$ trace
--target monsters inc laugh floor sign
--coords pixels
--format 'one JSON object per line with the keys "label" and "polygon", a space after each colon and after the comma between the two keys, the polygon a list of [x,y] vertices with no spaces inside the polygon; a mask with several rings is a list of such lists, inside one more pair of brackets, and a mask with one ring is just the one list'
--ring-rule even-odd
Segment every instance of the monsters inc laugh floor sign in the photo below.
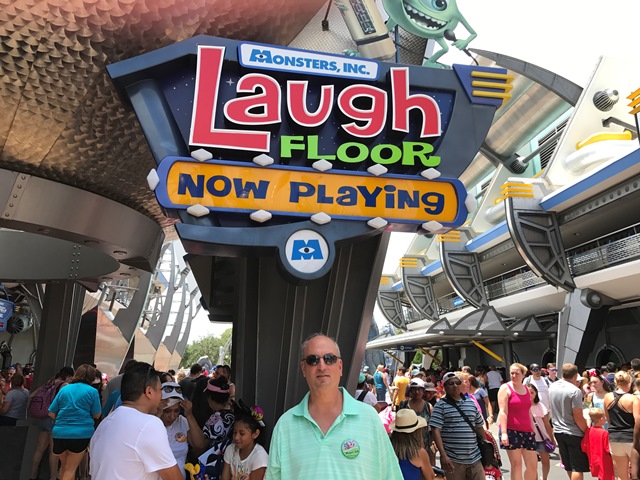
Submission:
{"label": "monsters inc laugh floor sign", "polygon": [[[365,59],[208,37],[195,38],[109,67],[109,73],[125,98],[132,103],[159,164],[149,181],[167,214],[181,219],[177,229],[184,241],[194,238],[214,245],[278,249],[285,270],[299,278],[310,279],[323,275],[330,267],[335,242],[389,229],[429,234],[443,233],[464,223],[473,204],[458,178],[477,153],[511,81],[505,70],[474,66],[455,66],[450,71],[378,62]],[[290,246],[300,230],[322,237],[326,248],[301,250]],[[316,268],[301,263],[313,260]]]}

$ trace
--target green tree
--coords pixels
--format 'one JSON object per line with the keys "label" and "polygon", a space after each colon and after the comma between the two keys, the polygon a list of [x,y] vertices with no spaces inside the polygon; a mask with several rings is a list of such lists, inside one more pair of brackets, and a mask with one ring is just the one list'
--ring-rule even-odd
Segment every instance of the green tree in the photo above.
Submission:
{"label": "green tree", "polygon": [[[188,368],[202,356],[208,356],[214,365],[218,363],[219,357],[219,348],[225,346],[231,337],[232,329],[230,328],[222,332],[221,336],[212,335],[204,337],[187,345],[180,364],[180,368]],[[230,364],[231,356],[230,348],[225,352],[224,359],[224,364]]]}
{"label": "green tree", "polygon": [[421,350],[417,350],[414,357],[412,361],[412,364],[417,365],[422,365],[423,357],[422,351]]}

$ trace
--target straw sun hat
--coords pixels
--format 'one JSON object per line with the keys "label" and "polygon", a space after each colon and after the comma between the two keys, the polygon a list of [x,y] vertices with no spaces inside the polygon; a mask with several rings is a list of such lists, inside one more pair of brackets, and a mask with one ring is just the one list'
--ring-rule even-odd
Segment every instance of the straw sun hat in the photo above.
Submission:
{"label": "straw sun hat", "polygon": [[389,427],[392,431],[404,433],[411,433],[418,429],[426,427],[427,423],[425,419],[417,415],[413,409],[406,408],[400,410],[396,413],[396,417]]}

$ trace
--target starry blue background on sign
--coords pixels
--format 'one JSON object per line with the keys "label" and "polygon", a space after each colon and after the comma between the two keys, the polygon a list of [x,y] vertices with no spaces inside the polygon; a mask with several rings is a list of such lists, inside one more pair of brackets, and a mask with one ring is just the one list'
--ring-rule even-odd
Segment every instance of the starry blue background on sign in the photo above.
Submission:
{"label": "starry blue background on sign", "polygon": [[[380,80],[373,82],[365,80],[358,81],[320,76],[288,74],[273,71],[261,72],[275,78],[281,86],[282,95],[281,108],[282,124],[254,127],[255,130],[272,130],[270,154],[278,164],[297,166],[309,166],[316,160],[307,160],[305,151],[294,150],[292,159],[280,159],[280,135],[319,135],[318,155],[334,155],[341,144],[348,142],[366,143],[370,148],[378,144],[392,144],[400,146],[403,141],[431,143],[436,150],[430,155],[437,155],[438,146],[444,136],[419,139],[419,133],[422,128],[423,115],[414,109],[410,115],[410,133],[406,135],[391,130],[391,85],[387,74],[388,70],[383,70]],[[345,88],[356,83],[372,85],[388,92],[387,109],[388,115],[384,130],[380,135],[371,139],[358,139],[347,134],[340,128],[340,124],[354,122],[348,117],[341,115],[336,104],[338,94]],[[317,108],[321,85],[334,84],[334,107],[328,121],[317,129],[302,128],[290,121],[286,103],[286,80],[306,80],[310,83],[307,98],[309,110],[313,111]],[[195,75],[185,75],[183,71],[163,78],[162,87],[186,143],[188,144],[195,88]],[[232,124],[224,118],[223,107],[226,102],[237,97],[236,86],[239,78],[251,71],[232,61],[225,60],[219,87],[218,100],[215,124],[216,128],[228,128],[239,129],[247,127]],[[438,104],[441,116],[441,129],[443,133],[447,130],[452,113],[455,96],[453,91],[419,89],[411,88],[410,94],[423,94],[431,96]],[[260,152],[215,149],[205,148],[213,154],[215,159],[223,159],[249,162]],[[334,169],[365,171],[369,167],[375,164],[370,159],[360,163],[348,163],[336,161],[332,161]],[[427,168],[420,164],[414,167],[403,166],[399,163],[384,166],[392,173],[407,174],[416,174]],[[354,156],[358,153],[355,150],[348,152]],[[195,72],[195,66],[188,71]],[[387,155],[388,151],[383,151],[383,155]],[[191,147],[194,150],[201,147]],[[410,71],[410,84],[412,79]]]}

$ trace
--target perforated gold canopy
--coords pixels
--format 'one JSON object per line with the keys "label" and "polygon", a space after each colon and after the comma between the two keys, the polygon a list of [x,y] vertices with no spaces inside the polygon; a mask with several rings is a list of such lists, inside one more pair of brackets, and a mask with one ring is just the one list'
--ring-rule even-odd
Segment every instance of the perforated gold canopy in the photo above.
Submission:
{"label": "perforated gold canopy", "polygon": [[145,180],[147,174],[155,165],[141,131],[132,112],[125,110],[106,73],[105,65],[138,55],[201,34],[287,45],[318,11],[324,0],[116,0],[0,0],[0,167],[68,184],[112,199],[144,213],[165,227],[171,224],[162,214]]}

